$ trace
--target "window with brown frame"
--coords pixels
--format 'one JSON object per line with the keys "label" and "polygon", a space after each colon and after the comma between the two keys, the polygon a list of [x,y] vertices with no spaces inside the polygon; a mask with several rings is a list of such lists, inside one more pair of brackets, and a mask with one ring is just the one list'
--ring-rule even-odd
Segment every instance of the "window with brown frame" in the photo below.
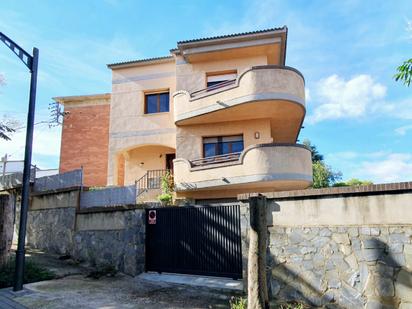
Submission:
{"label": "window with brown frame", "polygon": [[228,70],[230,71],[212,72],[206,73],[206,84],[207,88],[215,88],[220,86],[218,85],[225,85],[228,83],[233,82],[236,80],[237,76],[237,71],[235,70]]}
{"label": "window with brown frame", "polygon": [[204,158],[233,153],[241,152],[244,148],[243,135],[237,135],[233,136],[228,136],[206,137],[203,138],[203,156]]}
{"label": "window with brown frame", "polygon": [[164,91],[166,92],[146,93],[145,96],[145,114],[148,114],[164,112],[169,112],[169,92]]}

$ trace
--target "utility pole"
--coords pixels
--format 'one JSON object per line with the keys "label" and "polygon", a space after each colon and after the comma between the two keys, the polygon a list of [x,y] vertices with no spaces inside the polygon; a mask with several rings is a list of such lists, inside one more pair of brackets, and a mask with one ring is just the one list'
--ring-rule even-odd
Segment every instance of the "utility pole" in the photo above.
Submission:
{"label": "utility pole", "polygon": [[16,262],[14,284],[13,291],[19,291],[23,289],[23,283],[25,259],[25,241],[26,235],[27,215],[29,203],[30,179],[31,170],[32,148],[34,124],[37,78],[38,66],[39,50],[34,47],[33,50],[33,56],[28,53],[11,39],[1,32],[0,33],[0,40],[24,63],[31,73],[31,77],[29,99],[28,113],[26,131],[26,136],[25,151],[21,203],[20,220],[18,238],[18,247],[16,253]]}

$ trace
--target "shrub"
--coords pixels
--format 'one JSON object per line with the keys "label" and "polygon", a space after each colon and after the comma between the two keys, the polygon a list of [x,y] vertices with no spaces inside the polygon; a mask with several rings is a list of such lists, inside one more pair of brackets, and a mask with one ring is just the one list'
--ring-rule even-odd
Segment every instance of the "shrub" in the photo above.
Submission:
{"label": "shrub", "polygon": [[[54,273],[44,268],[29,260],[26,260],[24,274],[23,283],[29,283],[41,281],[54,279],[56,277]],[[0,288],[3,288],[13,286],[14,281],[15,263],[15,259],[11,258],[10,260],[0,267]]]}
{"label": "shrub", "polygon": [[172,202],[173,198],[172,194],[168,193],[165,193],[161,194],[157,197],[160,202],[165,205],[170,205]]}
{"label": "shrub", "polygon": [[164,205],[168,205],[172,204],[173,198],[174,185],[173,176],[169,173],[171,172],[167,172],[161,179],[161,186],[162,194],[161,194],[156,198]]}
{"label": "shrub", "polygon": [[373,183],[372,181],[366,180],[360,180],[356,178],[352,178],[344,182],[339,182],[334,184],[333,186],[336,187],[353,186],[368,185],[372,185]]}
{"label": "shrub", "polygon": [[238,297],[232,297],[230,300],[230,309],[246,309],[247,307],[247,300],[246,298]]}

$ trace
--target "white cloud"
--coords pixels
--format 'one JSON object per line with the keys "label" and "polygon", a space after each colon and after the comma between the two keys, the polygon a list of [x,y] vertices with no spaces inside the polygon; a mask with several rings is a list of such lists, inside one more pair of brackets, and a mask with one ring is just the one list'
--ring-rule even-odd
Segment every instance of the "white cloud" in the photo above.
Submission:
{"label": "white cloud", "polygon": [[412,130],[412,125],[407,125],[405,126],[404,126],[397,128],[394,130],[396,134],[404,136],[404,134],[405,136],[408,130]]}
{"label": "white cloud", "polygon": [[[61,128],[59,127],[49,128],[47,124],[43,125],[39,125],[35,126],[33,140],[33,153],[32,164],[37,165],[41,168],[57,168],[58,157],[60,152],[60,142]],[[24,128],[11,135],[12,141],[0,141],[0,155],[2,156],[7,153],[10,160],[24,160],[24,154],[26,132]]]}
{"label": "white cloud", "polygon": [[405,153],[391,153],[385,158],[380,160],[368,161],[361,162],[359,169],[358,174],[364,176],[365,179],[370,179],[377,183],[388,182],[411,181],[412,177],[412,155]]}
{"label": "white cloud", "polygon": [[358,118],[364,115],[369,109],[373,109],[374,105],[378,105],[386,95],[386,87],[379,83],[375,82],[371,76],[364,74],[355,76],[347,81],[335,74],[317,82],[315,89],[314,99],[316,103],[312,114],[308,116],[308,123],[314,123],[329,119],[354,118]]}
{"label": "white cloud", "polygon": [[406,24],[407,22],[406,30],[409,35],[409,39],[412,39],[412,20],[407,19]]}
{"label": "white cloud", "polygon": [[0,74],[0,86],[4,86],[6,84],[6,80],[3,73],[1,71]]}
{"label": "white cloud", "polygon": [[344,151],[346,152],[342,152],[334,153],[326,155],[327,160],[350,160],[358,157],[360,155],[356,152],[350,151]]}
{"label": "white cloud", "polygon": [[309,88],[305,88],[305,98],[306,102],[310,102],[311,100],[310,90]]}
{"label": "white cloud", "polygon": [[394,102],[383,102],[380,104],[375,105],[373,109],[373,112],[387,116],[391,116],[396,118],[408,120],[412,120],[412,97],[410,97]]}
{"label": "white cloud", "polygon": [[344,176],[345,179],[356,178],[373,181],[375,183],[382,183],[408,181],[412,181],[412,154],[408,153],[393,152],[389,151],[364,152],[345,151],[347,152],[339,152],[326,155],[326,161],[332,166],[338,169],[341,167],[345,167]]}

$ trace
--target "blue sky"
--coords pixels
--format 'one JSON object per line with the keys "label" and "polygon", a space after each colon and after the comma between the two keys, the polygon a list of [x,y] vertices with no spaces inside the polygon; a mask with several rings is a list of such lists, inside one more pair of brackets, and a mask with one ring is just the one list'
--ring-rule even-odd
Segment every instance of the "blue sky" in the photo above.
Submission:
{"label": "blue sky", "polygon": [[[307,116],[299,140],[309,138],[325,156],[327,164],[342,172],[344,180],[354,177],[371,180],[376,183],[412,180],[412,89],[395,82],[392,77],[397,66],[412,55],[412,4],[411,0],[397,1],[290,1],[263,0],[211,2],[207,1],[129,1],[114,0],[96,1],[14,1],[2,0],[0,4],[0,29],[29,51],[34,45],[40,49],[40,62],[36,122],[48,120],[48,105],[54,96],[74,95],[110,92],[110,72],[106,67],[107,63],[148,57],[163,56],[180,40],[247,31],[287,25],[289,29],[286,63],[301,71],[306,78],[307,104]],[[27,106],[29,75],[22,63],[4,46],[0,46],[0,73],[6,77],[6,85],[0,88],[0,115],[19,119],[24,125]],[[60,144],[60,129],[41,124],[35,129],[34,162],[44,168],[57,167]],[[0,155],[11,154],[11,159],[23,159],[24,129],[14,134],[12,142],[0,141]]]}

